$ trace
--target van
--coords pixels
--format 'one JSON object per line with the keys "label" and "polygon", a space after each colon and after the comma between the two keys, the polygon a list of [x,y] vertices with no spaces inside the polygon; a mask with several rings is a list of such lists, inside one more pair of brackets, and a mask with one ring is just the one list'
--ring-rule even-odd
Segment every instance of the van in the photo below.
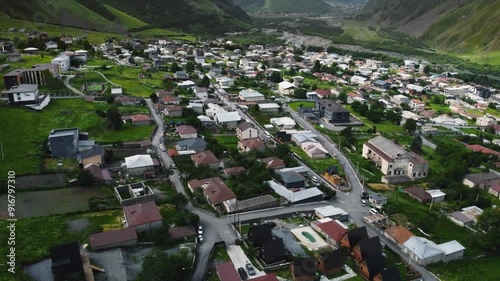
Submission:
{"label": "van", "polygon": [[361,205],[363,206],[367,206],[367,201],[365,199],[361,199]]}
{"label": "van", "polygon": [[376,209],[372,208],[371,210],[370,208],[370,213],[373,215],[378,214],[378,211]]}

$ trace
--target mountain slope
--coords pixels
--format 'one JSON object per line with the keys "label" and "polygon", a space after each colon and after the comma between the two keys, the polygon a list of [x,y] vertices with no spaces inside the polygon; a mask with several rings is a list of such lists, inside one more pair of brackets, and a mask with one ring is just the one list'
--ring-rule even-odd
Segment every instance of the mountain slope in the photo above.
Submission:
{"label": "mountain slope", "polygon": [[16,1],[6,0],[0,0],[1,11],[10,17],[30,21],[41,22],[87,29],[93,29],[103,31],[124,33],[130,29],[144,28],[148,26],[163,28],[173,28],[184,31],[199,33],[218,33],[245,27],[249,17],[243,10],[234,4],[232,0],[145,0],[141,1],[131,0],[59,0],[43,1],[21,0]]}
{"label": "mountain slope", "polygon": [[235,3],[243,9],[248,12],[261,12],[284,13],[326,13],[331,10],[331,6],[326,3],[322,0],[235,0]]}
{"label": "mountain slope", "polygon": [[357,18],[371,22],[422,38],[439,48],[459,52],[468,52],[476,50],[500,50],[500,0],[422,0],[418,1],[410,0],[370,0]]}

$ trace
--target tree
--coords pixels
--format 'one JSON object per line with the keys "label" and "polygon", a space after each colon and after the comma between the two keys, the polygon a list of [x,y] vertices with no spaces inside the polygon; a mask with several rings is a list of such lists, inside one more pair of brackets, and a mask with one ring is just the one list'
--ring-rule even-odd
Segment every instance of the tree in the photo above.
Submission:
{"label": "tree", "polygon": [[428,75],[430,73],[430,69],[431,70],[429,65],[426,65],[423,70],[424,74]]}
{"label": "tree", "polygon": [[178,210],[182,208],[187,204],[188,200],[184,195],[179,193],[176,193],[168,199],[168,202],[176,206],[177,211]]}
{"label": "tree", "polygon": [[492,109],[496,109],[496,107],[495,103],[491,102],[488,104],[488,108]]}
{"label": "tree", "polygon": [[189,272],[191,267],[191,260],[188,256],[186,251],[182,251],[174,255],[168,255],[161,251],[155,251],[145,257],[142,265],[142,269],[137,278],[138,281],[162,281],[167,280],[186,281],[190,280],[190,276]]}
{"label": "tree", "polygon": [[320,71],[321,69],[321,64],[319,60],[316,60],[314,65],[312,69],[311,70],[312,73],[315,73]]}
{"label": "tree", "polygon": [[481,246],[486,250],[492,252],[496,252],[500,251],[500,208],[491,208],[485,210],[478,218],[478,227],[487,233],[478,232],[478,240]]}
{"label": "tree", "polygon": [[108,104],[113,104],[115,97],[112,95],[109,94],[105,96],[105,99]]}
{"label": "tree", "polygon": [[403,126],[403,129],[410,133],[412,133],[416,131],[417,127],[417,122],[413,119],[408,119]]}
{"label": "tree", "polygon": [[96,114],[102,118],[106,118],[107,115],[106,112],[105,112],[101,110],[96,110]]}
{"label": "tree", "polygon": [[153,103],[157,103],[159,99],[158,95],[155,93],[151,93],[150,96],[149,96]]}
{"label": "tree", "polygon": [[347,93],[343,91],[340,94],[339,92],[338,99],[339,101],[344,104],[347,103]]}
{"label": "tree", "polygon": [[283,81],[283,79],[280,72],[276,71],[274,71],[271,73],[270,80],[271,82],[275,83],[279,83]]}
{"label": "tree", "polygon": [[77,176],[77,180],[80,185],[88,186],[93,184],[94,180],[93,175],[87,170],[82,170],[84,169],[80,170],[79,169]]}
{"label": "tree", "polygon": [[298,89],[294,90],[294,97],[298,99],[306,99],[307,97],[307,91],[304,89]]}
{"label": "tree", "polygon": [[170,71],[175,73],[177,71],[181,70],[181,69],[176,62],[174,62],[171,64]]}
{"label": "tree", "polygon": [[416,135],[413,139],[410,145],[410,150],[411,150],[416,153],[421,153],[422,151],[422,139],[420,135]]}
{"label": "tree", "polygon": [[210,80],[205,74],[203,78],[201,81],[198,85],[200,87],[209,87],[210,85]]}
{"label": "tree", "polygon": [[115,130],[118,130],[122,128],[123,127],[123,123],[122,116],[117,107],[113,106],[109,108],[106,114],[106,116],[110,124],[110,127]]}

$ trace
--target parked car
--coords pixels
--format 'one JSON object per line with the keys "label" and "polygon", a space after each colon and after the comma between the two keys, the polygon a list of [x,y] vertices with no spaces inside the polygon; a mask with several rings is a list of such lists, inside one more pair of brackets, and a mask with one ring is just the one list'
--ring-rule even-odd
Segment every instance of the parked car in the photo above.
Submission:
{"label": "parked car", "polygon": [[203,229],[201,225],[198,227],[198,234],[201,235],[203,234]]}
{"label": "parked car", "polygon": [[197,239],[199,244],[202,244],[204,240],[202,235],[198,235],[198,238]]}
{"label": "parked car", "polygon": [[370,213],[373,215],[378,214],[378,211],[376,209],[372,208],[371,210],[370,208]]}
{"label": "parked car", "polygon": [[361,205],[363,206],[367,206],[367,201],[365,199],[361,199]]}
{"label": "parked car", "polygon": [[318,177],[314,176],[312,176],[311,179],[312,182],[317,183],[319,182]]}
{"label": "parked car", "polygon": [[237,270],[242,280],[246,280],[248,279],[248,275],[243,267],[239,267],[241,268],[237,268],[239,269]]}
{"label": "parked car", "polygon": [[255,275],[256,273],[254,268],[248,261],[245,265],[246,270],[247,270],[249,275]]}
{"label": "parked car", "polygon": [[159,148],[160,146],[161,151],[165,152],[166,150],[165,146],[163,146],[165,145],[160,143]]}
{"label": "parked car", "polygon": [[175,164],[171,164],[170,167],[172,169],[176,169],[177,168]]}
{"label": "parked car", "polygon": [[367,192],[363,192],[361,195],[361,198],[364,199],[368,199],[368,197],[369,197]]}

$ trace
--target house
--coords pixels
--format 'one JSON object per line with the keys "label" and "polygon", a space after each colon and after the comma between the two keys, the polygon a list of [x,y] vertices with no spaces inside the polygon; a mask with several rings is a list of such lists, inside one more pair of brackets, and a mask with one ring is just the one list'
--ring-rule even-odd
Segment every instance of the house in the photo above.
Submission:
{"label": "house", "polygon": [[339,174],[338,167],[336,166],[329,166],[323,175],[323,178],[333,185],[336,186],[337,186],[341,185],[342,181],[342,179]]}
{"label": "house", "polygon": [[85,280],[84,269],[83,265],[82,256],[80,252],[80,247],[78,242],[72,242],[70,243],[64,244],[52,247],[50,247],[51,267],[52,275],[54,281],[62,281],[67,280],[66,276],[67,277],[71,276],[77,280]]}
{"label": "house", "polygon": [[398,268],[394,266],[395,267],[386,268],[384,269],[378,274],[373,278],[373,281],[402,281]]}
{"label": "house", "polygon": [[281,107],[276,103],[263,103],[256,105],[259,107],[260,111],[260,112],[269,113],[274,113],[279,112],[279,111]]}
{"label": "house", "polygon": [[191,102],[185,107],[193,109],[195,113],[199,114],[203,114],[204,108],[203,103],[191,103]]}
{"label": "house", "polygon": [[391,85],[391,83],[381,80],[377,80],[373,82],[372,85],[380,89],[381,89],[385,90],[390,89]]}
{"label": "house", "polygon": [[319,218],[330,218],[334,220],[345,221],[349,219],[349,215],[343,210],[339,208],[330,205],[330,206],[319,207],[314,209],[315,213],[315,215]]}
{"label": "house", "polygon": [[151,230],[163,226],[163,219],[155,202],[153,201],[149,201],[142,203],[126,206],[124,206],[123,209],[125,220],[125,225],[128,227],[133,227],[138,233],[151,231]]}
{"label": "house", "polygon": [[88,140],[88,133],[82,132],[77,128],[67,128],[65,129],[55,129],[51,131],[48,137],[48,148],[51,153],[52,157],[63,158],[69,158],[76,157],[80,150],[80,148],[87,144],[89,142],[93,142]]}
{"label": "house", "polygon": [[252,89],[244,89],[239,92],[239,98],[241,101],[252,102],[261,101],[265,100],[265,96],[257,91]]}
{"label": "house", "polygon": [[61,72],[58,64],[47,63],[45,64],[34,65],[30,68],[24,69],[16,69],[4,75],[4,85],[6,90],[8,90],[14,86],[21,84],[35,84],[41,86],[46,85],[50,78],[55,77],[61,77]]}
{"label": "house", "polygon": [[[170,95],[163,96],[160,100],[161,103],[169,105],[179,105],[180,103],[180,99],[178,97]],[[158,93],[157,94],[158,96]]]}
{"label": "house", "polygon": [[242,120],[241,117],[237,111],[233,111],[231,112],[226,112],[218,113],[216,116],[215,121],[218,126],[224,127],[228,129],[235,129],[240,121]]}
{"label": "house", "polygon": [[373,206],[382,206],[386,204],[387,202],[387,197],[379,193],[373,193],[369,195],[368,199],[369,203]]}
{"label": "house", "polygon": [[399,94],[401,95],[396,95],[392,97],[392,100],[398,105],[400,105],[404,103],[407,104],[411,101],[410,100],[407,96],[403,95]]}
{"label": "house", "polygon": [[411,152],[408,152],[398,145],[382,136],[378,136],[363,144],[362,156],[367,159],[372,160],[385,176],[385,180],[389,181],[390,177],[393,176],[402,177],[412,179],[423,178],[427,176],[429,166],[428,162],[416,154]]}
{"label": "house", "polygon": [[117,247],[121,247],[137,245],[138,241],[136,230],[132,227],[126,227],[128,228],[116,229],[107,231],[99,233],[91,234],[89,237],[89,241],[90,249],[94,251],[108,249]]}
{"label": "house", "polygon": [[246,169],[244,167],[240,166],[236,167],[234,167],[228,168],[223,170],[223,176],[228,177],[240,174],[246,172]]}
{"label": "house", "polygon": [[188,182],[188,187],[193,191],[197,188],[202,188],[204,194],[209,204],[215,209],[219,211],[223,210],[229,212],[231,208],[236,202],[236,196],[229,188],[220,177],[215,177],[199,180],[192,180]]}
{"label": "house", "polygon": [[126,169],[126,173],[131,176],[143,176],[144,174],[154,170],[154,164],[153,160],[149,154],[144,154],[142,155],[136,155],[128,157],[125,157],[125,163],[121,165]]}
{"label": "house", "polygon": [[179,81],[184,81],[189,79],[189,78],[188,74],[184,71],[176,71],[174,74],[173,79]]}
{"label": "house", "polygon": [[97,145],[93,146],[90,147],[92,148],[84,150],[82,148],[79,153],[76,158],[79,163],[85,166],[85,165],[90,164],[97,164],[99,165],[103,163],[103,160],[105,152],[103,146]]}
{"label": "house", "polygon": [[383,255],[374,255],[376,256],[372,256],[368,257],[362,261],[358,264],[358,270],[361,275],[367,280],[371,280],[379,273],[384,269],[384,260],[382,256]]}
{"label": "house", "polygon": [[287,130],[295,129],[296,123],[292,118],[288,117],[282,117],[278,118],[270,118],[270,123],[280,130],[280,131]]}
{"label": "house", "polygon": [[219,159],[209,150],[201,152],[191,155],[191,159],[194,163],[196,167],[206,165],[213,169],[218,169],[219,167]]}
{"label": "house", "polygon": [[114,96],[122,96],[123,94],[123,89],[121,88],[111,88],[111,95]]}
{"label": "house", "polygon": [[5,92],[7,96],[9,104],[18,104],[39,107],[39,109],[43,109],[50,101],[50,96],[48,95],[43,96],[39,95],[38,85],[32,84],[18,84],[20,85],[13,86],[7,91]]}
{"label": "house", "polygon": [[228,261],[221,264],[217,265],[216,266],[216,270],[218,278],[221,281],[230,281],[241,280],[240,277],[235,268],[235,266],[232,261]]}
{"label": "house", "polygon": [[183,112],[182,111],[182,107],[175,105],[168,105],[164,108],[164,112],[165,116],[172,117],[181,117]]}
{"label": "house", "polygon": [[403,191],[411,197],[418,201],[419,203],[424,204],[430,202],[432,198],[431,197],[426,191],[421,188],[417,186],[415,186],[407,188]]}
{"label": "house", "polygon": [[181,125],[176,127],[176,131],[179,135],[181,139],[188,139],[197,138],[198,136],[197,130],[192,126],[188,125]]}
{"label": "house", "polygon": [[403,251],[414,261],[418,264],[422,265],[426,265],[442,261],[445,252],[441,249],[433,242],[425,238],[414,236],[407,240],[403,245]]}
{"label": "house", "polygon": [[239,140],[244,140],[248,139],[257,138],[258,136],[258,131],[251,122],[244,122],[240,124],[239,124],[236,129],[236,134]]}
{"label": "house", "polygon": [[454,211],[456,212],[452,212],[449,216],[450,220],[456,224],[463,227],[466,226],[470,227],[471,226],[474,224],[474,220],[471,217],[467,216],[461,212],[459,211]]}
{"label": "house", "polygon": [[89,164],[85,164],[83,169],[89,171],[93,178],[93,182],[97,184],[103,184],[108,185],[112,183],[113,181],[108,170],[102,170],[99,164],[90,163]]}
{"label": "house", "polygon": [[364,226],[354,229],[353,229],[347,232],[342,238],[340,242],[341,246],[349,248],[351,250],[356,246],[359,241],[370,238],[368,236],[366,226]]}
{"label": "house", "polygon": [[410,108],[415,111],[417,112],[421,112],[425,110],[425,103],[422,101],[418,99],[412,99],[409,104]]}
{"label": "house", "polygon": [[327,276],[341,272],[344,266],[344,263],[342,259],[342,255],[341,251],[337,249],[337,250],[328,251],[328,252],[321,253],[317,259],[317,268],[320,273]]}
{"label": "house", "polygon": [[234,85],[234,79],[227,77],[219,77],[221,78],[217,78],[217,82],[218,82],[220,87],[224,89],[230,88],[230,87]]}
{"label": "house", "polygon": [[352,253],[356,261],[359,262],[366,259],[366,258],[374,256],[382,256],[382,250],[380,242],[380,238],[379,236],[375,236],[371,238],[364,239],[358,242],[356,246],[353,248]]}
{"label": "house", "polygon": [[400,247],[409,239],[414,236],[414,234],[404,226],[396,226],[385,229],[384,234],[385,237],[398,244]]}
{"label": "house", "polygon": [[150,116],[143,114],[136,114],[138,115],[127,116],[123,117],[124,121],[128,122],[135,126],[144,126],[151,125],[152,120]]}
{"label": "house", "polygon": [[293,95],[295,90],[298,89],[293,84],[287,81],[283,81],[283,82],[278,83],[278,90],[280,94],[285,95]]}
{"label": "house", "polygon": [[284,244],[282,238],[272,238],[272,239],[264,241],[261,248],[260,252],[260,256],[264,263],[268,265],[280,263],[285,261],[287,257]]}
{"label": "house", "polygon": [[[312,227],[324,236],[329,243],[335,246],[339,246],[342,239],[349,229],[345,225],[337,220],[335,220],[328,218],[318,220],[318,224],[314,226],[311,224]],[[328,220],[327,222],[321,223],[322,220]]]}
{"label": "house", "polygon": [[197,98],[199,99],[203,99],[208,98],[208,91],[206,87],[195,87],[194,89],[194,93]]}
{"label": "house", "polygon": [[58,49],[58,47],[57,42],[51,41],[49,41],[45,43],[46,49],[47,50],[53,50]]}
{"label": "house", "polygon": [[461,260],[463,257],[465,249],[460,243],[455,240],[447,242],[437,245],[444,252],[442,262],[447,262],[455,260]]}
{"label": "house", "polygon": [[496,172],[492,171],[490,172],[481,173],[473,174],[466,174],[463,180],[463,184],[468,186],[472,188],[488,188],[491,186],[499,185],[500,183],[500,174]]}
{"label": "house", "polygon": [[232,206],[231,207],[229,212],[244,212],[256,210],[263,209],[278,207],[280,206],[278,200],[271,195],[261,195],[263,196],[259,196],[244,200],[238,201]]}
{"label": "house", "polygon": [[316,142],[304,142],[300,144],[301,148],[310,158],[315,159],[320,159],[328,157],[329,155],[328,151],[320,144]]}
{"label": "house", "polygon": [[250,139],[240,140],[238,143],[238,150],[241,152],[249,152],[254,150],[258,150],[260,151],[264,150],[266,146],[265,145],[260,139],[256,138],[254,138]]}
{"label": "house", "polygon": [[281,181],[286,188],[293,189],[304,188],[306,179],[300,174],[296,172],[278,172],[279,177],[280,175]]}
{"label": "house", "polygon": [[197,235],[197,233],[195,229],[192,225],[188,225],[184,226],[180,226],[172,227],[168,229],[169,239],[176,240],[182,239],[186,239],[189,237],[193,237]]}
{"label": "house", "polygon": [[425,191],[431,196],[431,202],[438,203],[440,203],[444,201],[446,194],[440,190],[439,189],[435,189],[433,190],[429,190]]}
{"label": "house", "polygon": [[252,244],[253,247],[262,247],[262,246],[265,241],[272,240],[273,236],[272,233],[272,229],[274,226],[274,224],[268,223],[263,223],[265,224],[253,225],[252,225],[248,231],[247,235],[248,239]]}
{"label": "house", "polygon": [[490,186],[489,190],[488,188],[488,193],[489,193],[498,198],[500,198],[500,185],[492,185],[494,186]]}
{"label": "house", "polygon": [[319,112],[320,117],[324,119],[330,123],[346,123],[350,122],[350,112],[341,105],[340,104],[328,99],[321,99],[316,101],[316,105],[315,109]]}
{"label": "house", "polygon": [[500,152],[494,150],[477,144],[474,144],[470,145],[466,145],[467,148],[476,152],[478,152],[484,154],[493,155],[499,157],[500,157]]}
{"label": "house", "polygon": [[63,52],[64,53],[61,53],[50,61],[52,62],[50,63],[59,65],[60,71],[63,72],[68,71],[70,68],[70,57]]}
{"label": "house", "polygon": [[277,169],[281,169],[285,168],[285,163],[280,159],[274,156],[270,157],[260,159],[261,163],[262,162],[270,169],[276,170]]}
{"label": "house", "polygon": [[312,258],[308,257],[306,258],[294,258],[290,266],[290,269],[292,277],[292,281],[313,281],[315,280],[316,270],[316,260]]}
{"label": "house", "polygon": [[278,183],[275,181],[271,180],[267,182],[270,188],[274,190],[275,193],[282,197],[283,203],[298,204],[318,202],[323,200],[323,193],[316,187],[309,188],[303,189],[299,191],[293,191]]}
{"label": "house", "polygon": [[193,139],[188,139],[180,141],[176,143],[176,149],[179,151],[184,151],[193,150],[197,152],[201,152],[205,150],[207,145],[206,141],[204,139],[200,138],[195,138]]}

